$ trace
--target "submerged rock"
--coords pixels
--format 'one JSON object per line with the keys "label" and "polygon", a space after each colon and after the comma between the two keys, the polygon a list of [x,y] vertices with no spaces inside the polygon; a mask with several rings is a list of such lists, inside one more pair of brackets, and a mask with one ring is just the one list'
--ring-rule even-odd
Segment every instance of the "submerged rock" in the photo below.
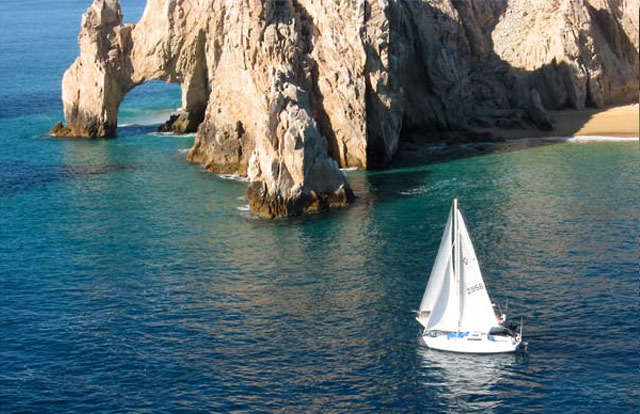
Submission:
{"label": "submerged rock", "polygon": [[119,0],[95,0],[83,17],[79,39],[80,55],[64,75],[62,93],[67,127],[59,125],[51,133],[96,138],[116,135],[118,106],[128,91],[147,80],[160,79],[182,85],[182,114],[164,126],[173,132],[199,131],[187,159],[204,164],[212,172],[247,175],[251,209],[266,217],[294,216],[310,210],[347,204],[354,196],[338,167],[376,168],[385,166],[395,156],[400,138],[410,133],[458,136],[475,124],[519,127],[524,113],[542,130],[552,126],[545,109],[576,108],[638,101],[638,0],[561,0],[531,4],[528,0],[427,0],[415,1],[355,0],[345,1],[301,0],[202,0],[196,3],[178,0],[149,0],[138,24],[123,24]]}

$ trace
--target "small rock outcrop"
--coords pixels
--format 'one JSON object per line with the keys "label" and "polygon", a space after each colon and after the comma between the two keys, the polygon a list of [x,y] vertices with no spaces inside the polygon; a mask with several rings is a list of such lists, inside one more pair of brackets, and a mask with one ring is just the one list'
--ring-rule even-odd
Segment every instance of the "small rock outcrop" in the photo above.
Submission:
{"label": "small rock outcrop", "polygon": [[357,0],[335,1],[313,0],[148,0],[143,16],[137,24],[123,24],[119,0],[95,0],[81,20],[80,55],[64,75],[62,89],[66,125],[57,125],[51,133],[58,136],[107,137],[116,135],[118,106],[128,91],[147,80],[158,79],[182,85],[182,112],[163,126],[166,131],[198,133],[187,158],[214,172],[241,174],[249,177],[248,194],[252,210],[266,217],[280,217],[347,204],[354,196],[338,167],[376,168],[385,166],[393,158],[404,133],[436,134],[451,131],[458,135],[486,125],[517,127],[525,120],[545,130],[554,127],[545,110],[637,102],[639,77],[638,58],[638,0],[560,0],[533,2],[526,0]]}
{"label": "small rock outcrop", "polygon": [[553,124],[543,105],[542,104],[540,96],[534,88],[530,93],[530,99],[528,109],[528,114],[530,119],[537,128],[543,131],[549,131],[553,130]]}
{"label": "small rock outcrop", "polygon": [[196,132],[200,121],[201,123],[201,119],[198,121],[191,118],[188,113],[184,112],[179,113],[170,115],[170,118],[158,128],[158,132],[171,133],[181,134],[190,133]]}

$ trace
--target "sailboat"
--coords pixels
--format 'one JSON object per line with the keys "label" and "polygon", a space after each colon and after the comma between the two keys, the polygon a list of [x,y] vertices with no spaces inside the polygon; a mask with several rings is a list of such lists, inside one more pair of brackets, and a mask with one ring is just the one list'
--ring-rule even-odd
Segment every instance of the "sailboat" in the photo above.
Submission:
{"label": "sailboat", "polygon": [[454,198],[434,265],[418,311],[417,321],[424,327],[423,339],[428,347],[439,350],[457,352],[486,354],[516,352],[522,343],[522,325],[520,325],[520,333],[516,333],[507,327],[506,314],[497,316],[486,289],[476,255],[463,218],[458,208],[457,199]]}

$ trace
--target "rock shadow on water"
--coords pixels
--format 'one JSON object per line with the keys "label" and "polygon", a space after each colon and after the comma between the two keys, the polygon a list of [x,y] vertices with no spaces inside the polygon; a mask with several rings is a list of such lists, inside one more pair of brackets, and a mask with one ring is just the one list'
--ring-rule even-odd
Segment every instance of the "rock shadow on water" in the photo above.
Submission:
{"label": "rock shadow on water", "polygon": [[[320,216],[332,217],[355,214],[368,214],[371,207],[380,204],[399,201],[403,197],[425,192],[428,188],[428,176],[432,173],[425,165],[415,168],[406,168],[392,167],[384,170],[370,171],[347,171],[345,175],[354,193],[355,198],[349,207],[322,212],[322,214],[309,214],[309,219],[316,220]],[[292,220],[296,222],[308,220],[303,216]]]}
{"label": "rock shadow on water", "polygon": [[46,187],[57,182],[69,180],[89,178],[93,176],[110,174],[116,172],[136,170],[135,166],[111,165],[66,165],[62,166],[56,165],[30,165],[7,163],[0,163],[0,197],[9,196],[22,192]]}
{"label": "rock shadow on water", "polygon": [[436,141],[426,137],[414,137],[402,140],[394,161],[390,164],[390,168],[400,168],[415,167],[452,161],[461,159],[500,153],[523,150],[562,143],[563,139],[527,138],[507,140],[506,139],[487,141],[466,140],[446,141]]}
{"label": "rock shadow on water", "polygon": [[[257,224],[268,226],[306,225],[325,220],[335,220],[354,215],[360,215],[370,211],[371,206],[397,201],[404,197],[418,195],[429,190],[428,177],[432,172],[424,165],[417,168],[393,168],[375,171],[347,171],[345,175],[355,195],[355,199],[348,207],[314,211],[303,215],[272,220],[258,220]],[[221,180],[226,182],[230,185],[242,184],[241,180],[212,175],[203,171],[202,178],[213,181]],[[260,217],[251,212],[238,208],[244,218],[253,220]]]}

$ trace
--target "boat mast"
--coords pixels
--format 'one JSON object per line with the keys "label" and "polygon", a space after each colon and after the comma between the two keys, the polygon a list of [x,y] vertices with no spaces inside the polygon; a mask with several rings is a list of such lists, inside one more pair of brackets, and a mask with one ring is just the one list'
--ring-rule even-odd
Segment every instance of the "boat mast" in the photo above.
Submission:
{"label": "boat mast", "polygon": [[452,265],[454,277],[454,280],[457,280],[456,276],[456,262],[455,257],[456,253],[456,233],[457,235],[456,222],[457,200],[458,199],[454,198],[452,208]]}
{"label": "boat mast", "polygon": [[[458,231],[456,240],[457,244],[459,263],[458,283],[459,301],[459,312],[458,327],[458,331],[460,331],[461,327],[464,309],[464,289],[465,283],[462,278],[465,276],[464,272],[462,271],[464,258],[464,254],[462,252],[460,236],[461,232]],[[456,209],[456,216],[458,212]]]}
{"label": "boat mast", "polygon": [[[457,222],[457,198],[453,198],[452,215],[452,244],[453,242],[452,251],[452,263],[454,282],[456,285],[456,291],[458,292],[460,305],[461,307],[461,302],[462,298],[460,294],[461,282],[459,279],[460,273],[458,268],[458,264],[456,256],[459,254],[458,250],[459,250]],[[460,333],[461,313],[458,318],[458,331]]]}
{"label": "boat mast", "polygon": [[464,281],[461,279],[464,277],[463,266],[463,261],[464,257],[462,252],[458,219],[457,220],[458,212],[458,207],[457,198],[454,198],[453,203],[453,212],[454,216],[453,223],[453,227],[455,232],[453,236],[453,252],[452,254],[454,266],[454,274],[458,297],[458,304],[459,308],[458,317],[458,332],[460,332],[464,309]]}

